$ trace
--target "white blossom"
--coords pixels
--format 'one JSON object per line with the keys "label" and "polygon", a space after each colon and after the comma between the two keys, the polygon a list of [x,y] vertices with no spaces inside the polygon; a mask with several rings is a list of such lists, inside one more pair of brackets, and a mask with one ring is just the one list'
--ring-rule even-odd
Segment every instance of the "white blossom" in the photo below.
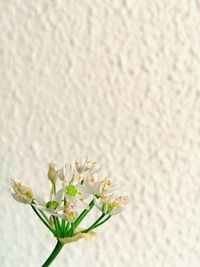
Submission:
{"label": "white blossom", "polygon": [[115,215],[119,213],[124,209],[128,202],[129,201],[128,196],[122,196],[115,192],[114,194],[101,196],[100,198],[95,198],[94,202],[95,202],[96,207],[101,210],[104,214],[113,215]]}
{"label": "white blossom", "polygon": [[21,182],[17,181],[16,181],[12,179],[11,182],[10,191],[14,199],[19,202],[26,204],[30,204],[33,200],[33,195],[32,190],[28,187],[21,184]]}

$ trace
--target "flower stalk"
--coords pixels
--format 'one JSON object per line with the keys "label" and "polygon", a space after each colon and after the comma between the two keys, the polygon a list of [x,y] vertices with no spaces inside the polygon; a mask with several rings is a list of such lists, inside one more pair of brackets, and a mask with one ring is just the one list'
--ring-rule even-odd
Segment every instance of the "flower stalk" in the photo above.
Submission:
{"label": "flower stalk", "polygon": [[36,208],[32,205],[31,206],[33,210],[39,218],[46,226],[53,234],[57,234],[56,233],[52,228],[50,225],[50,224],[47,223],[40,214]]}
{"label": "flower stalk", "polygon": [[74,223],[75,230],[77,227],[85,217],[91,210],[94,206],[94,201],[92,200],[89,204],[89,208],[84,210],[76,220]]}
{"label": "flower stalk", "polygon": [[59,241],[57,241],[57,243],[54,249],[48,258],[42,266],[42,267],[46,267],[50,266],[50,265],[59,253],[63,247],[65,245],[63,244]]}

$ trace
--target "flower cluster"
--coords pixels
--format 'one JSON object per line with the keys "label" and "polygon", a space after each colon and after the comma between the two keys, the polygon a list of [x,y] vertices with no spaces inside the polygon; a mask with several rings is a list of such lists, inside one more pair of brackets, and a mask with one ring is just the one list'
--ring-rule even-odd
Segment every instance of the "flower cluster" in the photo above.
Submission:
{"label": "flower cluster", "polygon": [[[65,241],[66,243],[84,237],[88,233],[92,233],[91,231],[105,222],[113,215],[117,214],[122,211],[128,202],[128,197],[119,194],[117,187],[107,176],[102,178],[98,175],[100,168],[95,161],[86,160],[83,162],[76,161],[68,167],[65,165],[60,168],[53,162],[49,164],[47,176],[51,183],[50,197],[47,201],[37,198],[29,187],[23,186],[20,182],[13,180],[11,182],[11,193],[15,200],[25,204],[30,204],[34,211],[43,222],[60,242]],[[81,230],[77,228],[78,226],[88,213],[95,205],[102,213],[100,217],[89,227]]]}

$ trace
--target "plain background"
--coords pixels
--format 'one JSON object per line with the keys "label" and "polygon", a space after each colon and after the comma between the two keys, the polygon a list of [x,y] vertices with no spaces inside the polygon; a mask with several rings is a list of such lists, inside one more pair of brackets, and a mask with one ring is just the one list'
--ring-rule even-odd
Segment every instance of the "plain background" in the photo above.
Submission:
{"label": "plain background", "polygon": [[0,7],[0,243],[0,266],[5,267],[39,267],[49,255],[55,244],[55,240],[35,216],[29,207],[15,202],[9,194],[9,178],[15,178],[32,187],[33,191],[44,196],[48,194],[49,186],[46,176],[48,163],[52,160],[63,163],[86,156],[103,164],[105,172],[123,188],[128,187],[134,198],[124,213],[115,217],[107,224],[99,229],[97,240],[89,244],[82,241],[65,247],[52,266],[137,267],[200,267],[200,259],[200,130],[200,0],[140,0],[83,0],[0,0]]}

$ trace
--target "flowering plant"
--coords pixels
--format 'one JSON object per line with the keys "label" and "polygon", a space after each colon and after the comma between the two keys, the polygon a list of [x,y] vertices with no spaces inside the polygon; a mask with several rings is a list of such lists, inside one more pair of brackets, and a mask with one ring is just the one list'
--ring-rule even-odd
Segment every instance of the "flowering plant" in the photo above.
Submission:
{"label": "flowering plant", "polygon": [[[106,177],[102,179],[97,175],[100,169],[94,161],[85,160],[83,163],[77,161],[68,168],[65,166],[58,168],[56,164],[52,162],[49,166],[47,175],[52,185],[49,199],[45,201],[34,196],[32,190],[28,187],[23,185],[19,182],[14,180],[11,181],[10,191],[15,200],[25,204],[29,204],[38,217],[53,234],[57,240],[57,243],[52,253],[42,266],[45,267],[50,265],[65,244],[77,241],[82,238],[87,238],[91,237],[95,234],[93,230],[101,225],[111,218],[111,216],[120,213],[128,202],[128,196],[123,196],[118,193],[116,185],[113,185],[112,181]],[[87,228],[83,229],[78,228],[79,225],[95,205],[102,213],[98,219]],[[60,184],[59,190],[57,190],[58,184]]]}

